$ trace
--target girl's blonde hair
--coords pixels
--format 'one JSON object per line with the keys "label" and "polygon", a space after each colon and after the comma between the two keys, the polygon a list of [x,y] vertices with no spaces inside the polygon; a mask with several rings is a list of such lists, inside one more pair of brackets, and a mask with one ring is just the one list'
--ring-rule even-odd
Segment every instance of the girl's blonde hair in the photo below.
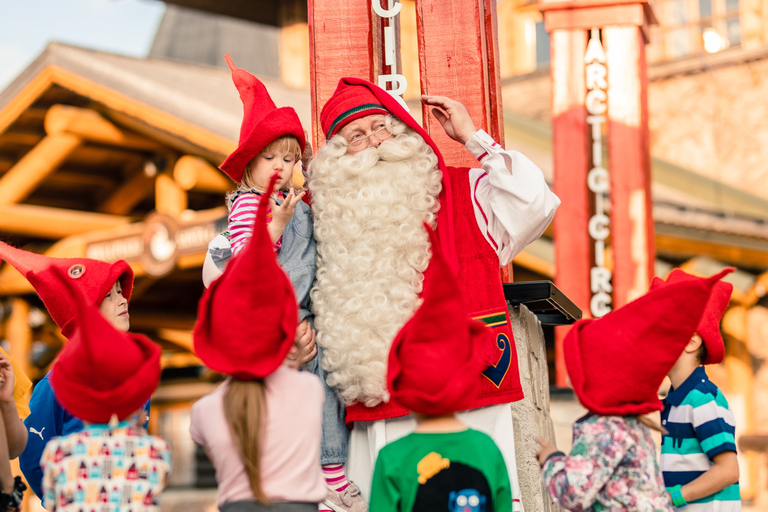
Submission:
{"label": "girl's blonde hair", "polygon": [[265,421],[266,409],[265,386],[263,380],[244,381],[232,379],[224,398],[224,408],[226,420],[243,464],[257,502],[264,505],[269,505],[269,500],[261,486],[261,470],[259,463],[261,452],[261,443]]}
{"label": "girl's blonde hair", "polygon": [[[292,135],[284,135],[273,141],[264,148],[258,155],[270,151],[293,153],[296,161],[300,160],[301,154],[301,147],[298,140]],[[255,188],[251,174],[251,168],[255,157],[246,166],[244,170],[240,185],[237,190],[250,190]]]}

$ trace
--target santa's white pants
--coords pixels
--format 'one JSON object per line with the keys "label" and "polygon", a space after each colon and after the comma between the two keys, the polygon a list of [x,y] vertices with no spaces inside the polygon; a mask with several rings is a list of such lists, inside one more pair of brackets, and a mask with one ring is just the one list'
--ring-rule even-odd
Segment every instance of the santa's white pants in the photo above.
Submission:
{"label": "santa's white pants", "polygon": [[[416,426],[416,421],[410,416],[386,420],[356,422],[351,432],[346,470],[348,479],[353,481],[360,487],[363,497],[369,499],[374,466],[379,450],[387,444],[412,432]],[[523,512],[523,508],[517,471],[514,440],[512,410],[510,404],[500,404],[457,413],[457,418],[471,428],[488,434],[498,446],[505,460],[513,494],[513,512]]]}

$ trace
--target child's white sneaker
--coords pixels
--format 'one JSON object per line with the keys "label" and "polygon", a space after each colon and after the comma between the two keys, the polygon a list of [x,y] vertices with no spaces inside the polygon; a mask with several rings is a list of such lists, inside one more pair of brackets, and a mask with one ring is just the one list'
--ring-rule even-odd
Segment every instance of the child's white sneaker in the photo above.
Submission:
{"label": "child's white sneaker", "polygon": [[336,512],[367,512],[368,505],[361,496],[359,487],[351,481],[347,488],[340,492],[329,489],[327,496],[323,504]]}

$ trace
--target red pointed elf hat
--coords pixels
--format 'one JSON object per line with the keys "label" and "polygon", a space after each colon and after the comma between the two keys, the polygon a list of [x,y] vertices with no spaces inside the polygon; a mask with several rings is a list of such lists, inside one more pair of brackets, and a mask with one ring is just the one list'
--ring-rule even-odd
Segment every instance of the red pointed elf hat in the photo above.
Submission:
{"label": "red pointed elf hat", "polygon": [[18,270],[34,287],[53,319],[60,328],[63,335],[68,338],[72,332],[71,323],[75,315],[74,305],[62,288],[61,282],[53,276],[53,269],[59,269],[82,290],[89,304],[99,307],[114,283],[119,279],[124,297],[130,301],[134,275],[128,263],[122,260],[112,263],[86,258],[54,258],[16,248],[0,241],[0,259],[5,260]]}
{"label": "red pointed elf hat", "polygon": [[255,222],[253,236],[245,249],[230,261],[222,275],[204,292],[199,305],[198,320],[194,330],[194,351],[209,368],[242,380],[251,380],[265,377],[273,372],[284,360],[293,343],[298,319],[298,309],[292,286],[287,276],[277,263],[273,247],[266,225],[266,213],[269,199],[278,176],[274,175],[267,190],[262,196]]}
{"label": "red pointed elf hat", "polygon": [[72,332],[54,364],[50,377],[51,386],[57,399],[68,412],[82,420],[93,423],[108,423],[114,413],[121,421],[141,408],[158,385],[161,371],[160,358],[161,348],[143,335],[119,332],[100,313],[71,278],[60,268],[54,267],[48,271],[51,281],[55,281],[63,297],[71,303],[74,311],[72,322]]}
{"label": "red pointed elf hat", "polygon": [[582,405],[591,412],[603,415],[639,415],[661,410],[662,405],[657,395],[658,388],[681,354],[694,333],[714,286],[730,269],[708,279],[697,278],[675,283],[650,291],[645,295],[599,319],[587,319],[578,321],[567,334],[563,344],[566,365],[573,389]]}
{"label": "red pointed elf hat", "polygon": [[443,173],[442,188],[439,196],[440,208],[438,215],[438,233],[442,252],[452,269],[458,269],[457,257],[455,253],[452,193],[450,179],[445,179],[446,165],[442,155],[434,141],[424,129],[400,104],[389,92],[366,80],[352,77],[340,78],[337,88],[321,110],[321,126],[328,141],[342,128],[355,119],[375,114],[393,115],[419,134],[432,149],[437,157],[439,169]]}
{"label": "red pointed elf hat", "polygon": [[246,165],[262,151],[265,147],[275,140],[285,135],[292,135],[297,139],[303,153],[306,142],[303,128],[298,116],[293,108],[289,107],[277,108],[263,83],[250,73],[235,66],[228,53],[225,59],[230,68],[233,81],[239,92],[244,109],[244,114],[240,132],[238,148],[218,167],[236,182],[240,182]]}
{"label": "red pointed elf hat", "polygon": [[[705,345],[707,355],[701,364],[717,364],[722,362],[724,358],[724,342],[720,330],[720,322],[729,304],[733,287],[731,283],[720,281],[716,283],[704,310],[696,331],[701,337]],[[666,286],[674,283],[698,279],[698,278],[679,269],[673,269],[665,281],[655,276],[651,286],[652,290]]]}
{"label": "red pointed elf hat", "polygon": [[493,364],[498,353],[489,330],[484,324],[470,318],[456,277],[450,269],[441,253],[435,232],[425,224],[431,240],[433,253],[430,263],[424,274],[423,302],[413,316],[399,331],[392,344],[388,359],[387,386],[393,400],[412,411],[430,415],[442,415],[469,408],[472,404],[481,388],[481,373],[489,364]]}

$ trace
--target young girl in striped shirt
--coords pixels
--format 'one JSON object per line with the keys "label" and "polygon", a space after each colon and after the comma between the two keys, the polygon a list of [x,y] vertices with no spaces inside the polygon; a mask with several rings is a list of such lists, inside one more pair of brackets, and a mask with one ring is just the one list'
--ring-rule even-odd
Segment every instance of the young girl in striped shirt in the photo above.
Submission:
{"label": "young girl in striped shirt", "polygon": [[235,66],[227,55],[233,79],[244,105],[244,114],[238,147],[219,167],[239,185],[227,195],[229,241],[220,235],[211,242],[203,271],[203,281],[208,286],[220,275],[227,260],[239,254],[253,237],[253,227],[260,199],[273,176],[278,176],[267,217],[267,229],[276,252],[278,262],[291,281],[299,307],[298,326],[296,332],[297,345],[292,348],[287,358],[298,363],[302,369],[316,374],[323,383],[325,399],[323,411],[323,435],[321,449],[321,463],[328,490],[328,497],[320,510],[332,510],[336,512],[365,512],[367,506],[360,496],[358,487],[347,480],[343,467],[346,461],[349,431],[345,424],[345,410],[335,393],[327,384],[325,373],[320,364],[322,353],[316,346],[309,294],[315,279],[316,242],[313,236],[312,212],[303,200],[306,191],[296,192],[291,186],[293,170],[300,159],[305,167],[313,153],[297,115],[291,107],[276,108],[265,87],[255,76]]}

